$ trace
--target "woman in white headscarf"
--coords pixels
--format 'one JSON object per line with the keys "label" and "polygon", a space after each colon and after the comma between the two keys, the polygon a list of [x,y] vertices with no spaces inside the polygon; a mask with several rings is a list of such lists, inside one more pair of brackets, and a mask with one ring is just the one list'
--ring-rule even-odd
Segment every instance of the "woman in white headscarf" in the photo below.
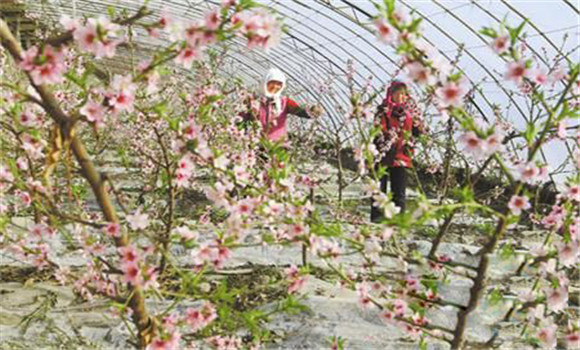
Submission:
{"label": "woman in white headscarf", "polygon": [[320,107],[316,106],[307,109],[288,97],[281,95],[286,85],[286,76],[282,71],[276,68],[271,68],[266,75],[263,83],[261,95],[258,101],[259,105],[256,105],[253,111],[244,115],[244,119],[249,120],[254,119],[259,121],[266,135],[270,141],[282,141],[287,137],[286,122],[288,114],[296,115],[303,118],[314,118],[319,116],[322,111]]}

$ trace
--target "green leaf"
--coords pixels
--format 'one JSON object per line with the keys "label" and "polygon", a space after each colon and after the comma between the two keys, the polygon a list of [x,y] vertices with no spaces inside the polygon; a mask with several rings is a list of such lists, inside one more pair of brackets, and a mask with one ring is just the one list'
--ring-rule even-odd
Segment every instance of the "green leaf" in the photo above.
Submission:
{"label": "green leaf", "polygon": [[486,27],[484,27],[479,31],[482,35],[490,37],[495,39],[496,38],[498,37],[498,34],[496,30],[492,28]]}
{"label": "green leaf", "polygon": [[523,28],[527,22],[527,19],[525,19],[518,27],[514,28],[507,27],[508,31],[510,35],[511,44],[513,45],[515,44],[523,29]]}
{"label": "green leaf", "polygon": [[386,8],[387,12],[389,16],[394,12],[395,8],[395,0],[384,0],[384,4]]}
{"label": "green leaf", "polygon": [[503,299],[503,295],[499,288],[495,287],[491,292],[488,298],[488,300],[490,305],[496,305],[502,301]]}
{"label": "green leaf", "polygon": [[464,187],[457,189],[456,188],[453,192],[460,202],[465,203],[473,202],[474,200],[474,195],[473,191],[470,186],[464,186]]}
{"label": "green leaf", "polygon": [[504,245],[503,245],[501,249],[500,250],[500,258],[504,260],[511,259],[509,258],[513,257],[515,252],[513,244],[509,243]]}
{"label": "green leaf", "polygon": [[262,6],[253,0],[240,0],[239,4],[238,6],[242,9],[249,9]]}
{"label": "green leaf", "polygon": [[86,90],[85,81],[81,78],[83,77],[78,77],[74,72],[70,71],[64,74],[65,78],[74,84],[80,87],[81,89]]}
{"label": "green leaf", "polygon": [[420,24],[422,22],[422,18],[417,18],[415,19],[414,19],[409,27],[409,31],[413,33],[417,32]]}
{"label": "green leaf", "polygon": [[534,123],[528,123],[526,127],[526,131],[524,133],[524,137],[528,144],[532,144],[539,130],[536,124]]}
{"label": "green leaf", "polygon": [[114,18],[116,14],[116,12],[115,7],[110,5],[111,6],[107,6],[107,13],[110,18]]}

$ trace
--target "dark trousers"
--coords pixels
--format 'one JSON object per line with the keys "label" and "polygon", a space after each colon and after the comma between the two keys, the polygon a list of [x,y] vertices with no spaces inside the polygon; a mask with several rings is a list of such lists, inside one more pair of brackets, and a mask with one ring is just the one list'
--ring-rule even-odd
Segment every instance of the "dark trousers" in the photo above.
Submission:
{"label": "dark trousers", "polygon": [[[392,195],[392,199],[395,205],[401,209],[401,212],[404,212],[405,208],[407,178],[406,167],[388,167],[388,175],[383,176],[380,180],[380,188],[383,193],[387,193],[387,182],[390,178],[390,188]],[[374,205],[374,202],[371,197],[371,221],[375,222],[381,220],[384,216],[382,210]]]}

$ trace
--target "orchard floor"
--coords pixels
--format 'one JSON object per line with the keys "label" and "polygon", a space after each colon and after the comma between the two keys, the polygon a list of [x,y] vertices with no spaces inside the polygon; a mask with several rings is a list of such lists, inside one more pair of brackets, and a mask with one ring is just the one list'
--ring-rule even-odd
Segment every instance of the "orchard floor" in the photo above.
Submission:
{"label": "orchard floor", "polygon": [[[0,349],[131,349],[128,328],[112,315],[105,301],[97,299],[86,303],[77,299],[70,288],[59,286],[48,272],[39,272],[15,258],[5,248],[0,253]],[[301,293],[303,297],[302,302],[309,310],[294,315],[276,314],[265,327],[273,331],[276,340],[264,346],[268,349],[329,349],[331,336],[339,336],[346,340],[346,349],[418,349],[416,342],[399,329],[385,324],[380,320],[376,309],[363,310],[358,306],[356,293],[341,287],[325,273],[328,269],[324,261],[310,256],[310,262],[315,273],[311,275]],[[266,283],[288,265],[301,263],[301,247],[281,248],[252,247],[237,249],[226,267],[214,276],[216,281],[222,278],[231,278],[234,283]],[[507,322],[500,321],[512,304],[509,297],[495,304],[486,298],[469,319],[467,332],[471,348],[525,349],[530,347],[524,344],[520,336],[521,324],[517,317]],[[479,263],[477,254],[482,238],[473,228],[482,218],[464,216],[458,218],[439,250],[439,254],[447,254],[454,260],[474,267]],[[518,291],[531,287],[533,278],[513,276],[523,257],[516,253],[507,259],[498,254],[493,256],[490,269],[488,290],[498,287],[509,292],[513,299]],[[450,283],[440,286],[441,297],[458,305],[466,305],[472,281],[460,276],[451,278]],[[56,256],[52,257],[58,264],[72,268],[85,266],[85,259],[80,252],[71,252],[65,249],[65,242],[56,236],[51,244]],[[507,236],[512,244],[524,251],[534,243],[541,242],[545,232],[530,230],[519,226],[511,229]],[[453,306],[442,306],[431,311],[428,317],[434,325],[454,329],[457,308]],[[270,294],[264,296],[246,295],[245,307],[272,308],[283,292],[272,290]],[[400,242],[426,255],[430,247],[428,238],[417,233]],[[397,259],[383,257],[379,266],[382,273],[395,275],[401,273],[401,265]],[[360,199],[361,188],[353,185],[345,193],[345,200],[358,201],[359,210],[368,210],[368,199]],[[192,259],[181,249],[174,247],[178,266],[186,268]],[[578,316],[578,279],[572,281],[570,301]],[[150,311],[162,310],[171,300],[152,300],[147,301]],[[340,258],[341,263],[357,268],[362,262],[358,259],[350,256]],[[430,341],[428,349],[448,349],[448,344]],[[197,304],[192,302],[181,302],[178,311]],[[25,219],[13,218],[21,226],[26,226]],[[327,191],[337,191],[328,184]],[[253,277],[244,279],[245,274]]]}
{"label": "orchard floor", "polygon": [[[131,346],[126,341],[129,335],[126,327],[111,315],[105,301],[80,302],[73,294],[71,288],[59,286],[47,273],[40,272],[14,261],[9,253],[2,252],[1,260],[0,305],[0,349],[100,349],[124,349]],[[336,282],[325,278],[325,262],[312,258],[311,263],[319,273],[310,276],[302,292],[305,297],[302,301],[311,310],[294,315],[277,314],[267,326],[276,336],[276,340],[266,347],[273,349],[320,349],[329,347],[329,337],[336,335],[346,339],[347,349],[416,349],[416,345],[408,336],[398,329],[384,324],[378,317],[375,309],[362,310],[358,305],[355,292],[339,287]],[[468,338],[473,344],[485,344],[497,331],[500,335],[492,342],[495,347],[502,349],[527,348],[518,340],[519,325],[517,320],[497,323],[511,306],[509,301],[492,304],[485,300],[469,319]],[[300,264],[301,251],[298,247],[281,249],[271,248],[243,248],[235,251],[235,255],[221,276],[250,274],[255,269],[282,269],[292,263]],[[531,280],[524,277],[509,277],[522,260],[517,258],[504,259],[495,255],[490,270],[491,288],[497,286],[508,287],[513,292],[531,285]],[[471,282],[468,278],[455,277],[447,284],[440,287],[442,298],[463,306],[467,303]],[[477,264],[477,247],[458,243],[444,243],[439,252],[449,254],[455,261],[473,265]],[[432,323],[442,327],[453,328],[457,309],[451,306],[444,306],[434,311],[428,316]],[[72,267],[79,266],[83,258],[67,252],[56,259],[58,263]],[[380,265],[385,273],[397,273],[399,263],[396,259],[384,258]],[[423,254],[427,254],[430,243],[424,240],[408,240],[404,244],[411,244]],[[149,300],[151,310],[160,310],[171,301]],[[525,231],[520,233],[528,242],[540,237],[541,232]],[[188,265],[189,257],[177,251],[179,265]],[[447,344],[431,342],[429,349],[447,349]],[[341,260],[347,265],[356,266],[361,262],[353,258]],[[260,307],[267,309],[276,302],[267,298]],[[194,304],[182,302],[178,308],[183,310]],[[577,281],[573,288],[578,291]]]}

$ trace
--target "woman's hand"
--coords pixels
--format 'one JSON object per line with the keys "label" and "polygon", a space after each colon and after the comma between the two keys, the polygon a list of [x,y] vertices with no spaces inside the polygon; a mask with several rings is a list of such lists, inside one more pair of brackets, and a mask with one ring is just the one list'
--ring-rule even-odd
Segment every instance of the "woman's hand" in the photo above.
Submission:
{"label": "woman's hand", "polygon": [[318,104],[311,107],[310,107],[309,111],[309,115],[313,117],[313,118],[317,118],[321,116],[322,115],[324,111],[322,107]]}

